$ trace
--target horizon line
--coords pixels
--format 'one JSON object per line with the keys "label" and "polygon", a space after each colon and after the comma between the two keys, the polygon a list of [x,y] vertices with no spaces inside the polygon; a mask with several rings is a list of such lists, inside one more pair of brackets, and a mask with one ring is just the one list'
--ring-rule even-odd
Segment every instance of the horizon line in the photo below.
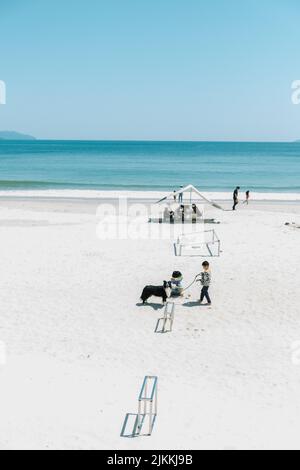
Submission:
{"label": "horizon line", "polygon": [[158,139],[78,139],[66,138],[62,139],[56,138],[37,138],[33,136],[29,135],[28,137],[33,137],[28,139],[10,139],[0,138],[0,142],[62,142],[113,142],[120,143],[124,142],[135,143],[141,142],[146,143],[272,143],[276,144],[293,143],[300,143],[300,139],[290,140],[283,140],[281,141],[271,140],[208,140],[203,139],[203,140],[186,140]]}

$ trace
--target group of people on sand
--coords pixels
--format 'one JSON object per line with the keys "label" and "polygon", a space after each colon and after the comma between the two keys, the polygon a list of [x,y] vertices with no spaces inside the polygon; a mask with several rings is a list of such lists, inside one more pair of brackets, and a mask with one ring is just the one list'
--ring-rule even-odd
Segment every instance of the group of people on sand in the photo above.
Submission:
{"label": "group of people on sand", "polygon": [[181,220],[183,224],[184,223],[186,218],[187,219],[191,219],[193,223],[194,221],[196,224],[197,220],[197,217],[202,217],[202,213],[198,207],[194,202],[191,206],[182,204],[178,205],[180,206],[175,210],[173,210],[173,208],[169,206],[165,207],[164,214],[164,219],[166,220],[170,220],[170,224],[175,223],[175,220]]}
{"label": "group of people on sand", "polygon": [[[202,265],[202,272],[195,277],[195,282],[200,282],[201,286],[202,286],[200,296],[200,304],[201,306],[206,299],[206,305],[211,307],[212,303],[209,291],[212,281],[212,275],[209,261],[205,261]],[[179,271],[175,271],[172,276],[170,283],[173,296],[182,296],[185,290],[187,290],[183,288],[183,276]],[[239,203],[239,194],[241,189],[238,185],[233,192],[233,211],[235,211]],[[250,196],[250,192],[248,189],[245,194],[245,199],[243,203],[249,205]],[[183,194],[181,192],[179,195],[179,203],[182,203]],[[176,191],[174,191],[174,200],[177,200]]]}
{"label": "group of people on sand", "polygon": [[[178,198],[178,202],[181,204],[183,201],[183,193],[179,193]],[[177,202],[177,190],[174,190],[174,201]],[[183,189],[183,185],[182,187],[181,185],[180,190]]]}
{"label": "group of people on sand", "polygon": [[[212,276],[209,262],[206,261],[202,263],[202,272],[197,275],[194,282],[200,282],[202,287],[200,295],[200,305],[202,305],[205,299],[207,302],[206,306],[211,306],[212,302],[209,294],[209,290],[212,280]],[[183,288],[183,277],[180,271],[175,271],[172,275],[170,283],[171,285],[172,296],[183,296],[185,290],[188,290]]]}
{"label": "group of people on sand", "polygon": [[[212,275],[209,261],[205,261],[202,265],[202,272],[195,277],[195,282],[200,282],[201,286],[202,286],[200,294],[200,304],[201,306],[206,299],[206,305],[211,307],[212,303],[209,291],[212,281]],[[185,290],[187,290],[183,288],[183,277],[180,271],[174,271],[170,283],[171,286],[172,296],[183,296]],[[234,191],[233,196],[233,211],[235,211],[239,203],[239,194],[241,189],[240,186],[237,186]],[[250,192],[248,189],[245,194],[245,199],[243,203],[249,205],[250,196]],[[183,201],[183,193],[179,193],[178,200],[181,205]],[[174,200],[177,201],[176,191],[174,191]],[[195,205],[195,209],[194,210],[198,208]]]}
{"label": "group of people on sand", "polygon": [[[212,281],[212,275],[209,261],[202,262],[202,272],[197,275],[194,282],[198,282],[201,284],[200,301],[200,305],[202,305],[205,299],[207,303],[204,305],[211,306],[212,303],[209,291]],[[184,289],[183,284],[183,277],[182,273],[178,271],[174,271],[171,278],[170,282],[168,283],[171,287],[171,295],[176,297],[177,296],[183,296],[185,291],[187,288]],[[235,211],[239,203],[239,194],[241,189],[238,185],[233,192],[233,211]],[[183,193],[179,193],[178,197],[178,201],[181,205],[180,207],[184,215],[183,197]],[[245,194],[245,199],[243,203],[248,205],[250,197],[250,192],[248,189]],[[193,209],[197,214],[197,206],[193,203]],[[177,195],[175,190],[174,193],[174,200],[177,201]]]}
{"label": "group of people on sand", "polygon": [[[239,203],[239,198],[240,186],[237,186],[234,191],[233,196],[233,200],[234,202],[233,207],[233,211],[235,211],[237,206]],[[250,195],[250,191],[248,189],[245,194],[246,198],[245,196],[244,204],[249,204]]]}
{"label": "group of people on sand", "polygon": [[[240,186],[237,186],[234,191],[233,194],[233,200],[234,204],[233,205],[233,211],[235,211],[239,203],[239,193],[241,189]],[[243,203],[248,205],[249,204],[250,196],[250,192],[248,189],[245,194],[245,199]],[[183,201],[183,192],[180,192],[178,196],[178,201],[180,205],[181,203],[181,207],[183,207],[183,212],[184,210],[184,206],[182,205]],[[177,192],[178,191],[174,190],[174,201],[177,202]],[[180,189],[183,189],[183,186],[181,186]],[[195,206],[195,205],[196,204],[192,205]],[[195,211],[194,207],[193,208]]]}

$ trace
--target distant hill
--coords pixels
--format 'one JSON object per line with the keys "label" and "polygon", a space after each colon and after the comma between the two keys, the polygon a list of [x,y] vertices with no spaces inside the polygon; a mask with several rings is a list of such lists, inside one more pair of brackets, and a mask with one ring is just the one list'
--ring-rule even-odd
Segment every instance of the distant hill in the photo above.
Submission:
{"label": "distant hill", "polygon": [[12,131],[0,131],[0,140],[36,140],[36,138],[32,136]]}

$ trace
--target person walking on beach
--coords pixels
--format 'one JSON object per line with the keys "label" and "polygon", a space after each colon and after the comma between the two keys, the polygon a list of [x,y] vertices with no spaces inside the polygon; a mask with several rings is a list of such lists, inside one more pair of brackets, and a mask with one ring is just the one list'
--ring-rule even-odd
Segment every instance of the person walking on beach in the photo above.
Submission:
{"label": "person walking on beach", "polygon": [[233,197],[234,204],[233,207],[233,211],[237,210],[236,209],[236,207],[239,203],[239,192],[240,188],[239,186],[234,190]]}
{"label": "person walking on beach", "polygon": [[246,190],[246,198],[244,202],[244,204],[245,204],[249,205],[250,193],[249,189],[247,192]]}
{"label": "person walking on beach", "polygon": [[200,275],[200,279],[198,279],[202,286],[201,294],[200,299],[200,306],[203,302],[205,298],[207,301],[207,305],[209,306],[212,304],[209,293],[209,289],[211,284],[212,275],[211,277],[210,265],[209,262],[205,261],[202,265],[203,269],[203,271]]}

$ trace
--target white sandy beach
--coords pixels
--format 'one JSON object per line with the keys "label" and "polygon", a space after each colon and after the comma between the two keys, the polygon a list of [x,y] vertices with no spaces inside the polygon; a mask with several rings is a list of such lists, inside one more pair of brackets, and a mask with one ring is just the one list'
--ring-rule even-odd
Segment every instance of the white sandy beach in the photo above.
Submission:
{"label": "white sandy beach", "polygon": [[[154,329],[162,309],[137,306],[143,287],[148,284],[161,284],[176,269],[183,272],[187,285],[200,270],[204,257],[176,257],[170,240],[98,240],[97,235],[96,201],[0,199],[1,280],[0,301],[1,308],[0,339],[6,347],[6,363],[0,366],[0,449],[283,449],[300,448],[299,396],[300,388],[300,338],[299,243],[300,231],[283,226],[287,222],[300,222],[300,204],[274,202],[240,207],[236,213],[207,209],[207,213],[222,223],[215,227],[222,243],[221,258],[211,258],[213,277],[211,310],[192,303],[199,298],[199,286],[194,286],[177,306],[173,332],[165,335],[154,334]],[[126,439],[119,437],[125,414],[137,412],[137,397],[143,379],[146,374],[159,376],[159,413],[152,437]]]}
{"label": "white sandy beach", "polygon": [[[157,191],[126,191],[108,190],[104,191],[98,190],[66,189],[56,190],[58,189],[36,190],[10,190],[9,193],[10,198],[33,199],[66,199],[64,198],[73,199],[108,199],[121,198],[156,201],[165,196],[165,192]],[[254,201],[281,202],[300,202],[300,193],[268,193],[252,192],[251,197]],[[232,192],[208,192],[202,191],[203,195],[209,199],[220,201],[232,201]],[[1,190],[0,193],[0,198],[6,199],[9,192]]]}

